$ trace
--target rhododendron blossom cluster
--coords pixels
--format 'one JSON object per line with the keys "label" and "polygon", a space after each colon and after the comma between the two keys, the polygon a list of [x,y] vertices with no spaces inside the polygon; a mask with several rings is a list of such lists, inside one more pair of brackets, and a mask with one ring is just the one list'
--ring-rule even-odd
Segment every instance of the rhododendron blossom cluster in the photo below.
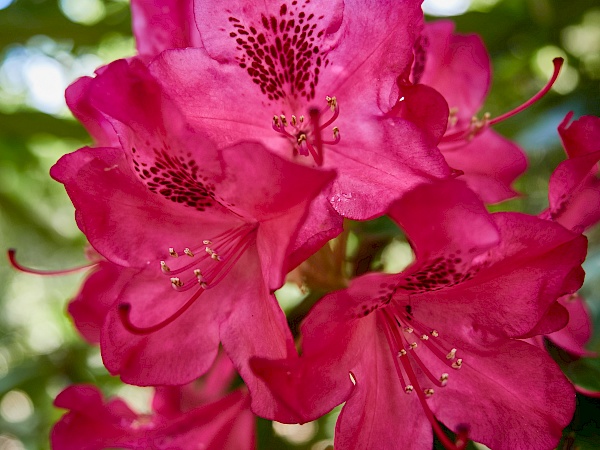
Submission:
{"label": "rhododendron blossom cluster", "polygon": [[[152,414],[137,414],[119,399],[104,400],[94,385],[70,386],[57,397],[55,405],[68,410],[51,432],[54,449],[151,448],[255,448],[254,415],[288,424],[311,422],[342,404],[333,445],[337,449],[431,449],[435,438],[447,449],[464,449],[471,440],[495,449],[555,449],[575,410],[575,388],[544,348],[544,336],[580,357],[592,330],[585,305],[576,294],[583,282],[587,240],[581,233],[600,220],[600,185],[596,176],[600,152],[600,118],[588,116],[574,121],[569,113],[558,129],[568,156],[549,179],[549,208],[537,216],[514,212],[488,212],[487,205],[518,196],[511,183],[527,169],[525,152],[490,128],[545,96],[558,75],[563,60],[554,60],[555,73],[538,95],[497,118],[479,112],[492,80],[489,58],[479,37],[456,34],[452,22],[424,23],[420,0],[285,0],[257,2],[200,0],[131,0],[138,55],[111,63],[76,81],[66,92],[69,107],[94,138],[94,144],[63,156],[50,171],[53,178],[63,184],[76,210],[76,222],[89,241],[92,269],[68,309],[76,328],[91,344],[99,344],[105,367],[127,384],[156,387]],[[399,273],[381,273],[374,264],[359,269],[344,246],[353,225],[388,216],[414,252],[414,260]],[[298,281],[305,292],[320,293],[297,329],[280,307],[274,293],[287,282]],[[341,263],[329,265],[318,255],[342,247]],[[311,270],[332,283],[312,283]]]}

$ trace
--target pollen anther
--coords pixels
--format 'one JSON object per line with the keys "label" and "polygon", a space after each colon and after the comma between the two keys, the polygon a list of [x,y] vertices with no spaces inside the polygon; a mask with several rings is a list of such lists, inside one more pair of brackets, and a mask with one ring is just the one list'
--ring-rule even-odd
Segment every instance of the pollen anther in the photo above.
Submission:
{"label": "pollen anther", "polygon": [[177,252],[173,249],[175,248],[169,248],[169,252],[170,256],[174,257],[178,257],[179,256]]}
{"label": "pollen anther", "polygon": [[192,257],[194,256],[193,252],[188,248],[186,248],[185,247],[184,252],[187,256]]}
{"label": "pollen anther", "polygon": [[208,240],[203,240],[203,244],[206,245],[212,245],[212,241]]}
{"label": "pollen anther", "polygon": [[445,386],[447,384],[449,377],[448,373],[442,373],[439,380],[442,385],[443,386]]}
{"label": "pollen anther", "polygon": [[406,393],[409,394],[412,392],[413,392],[414,389],[412,385],[407,385],[404,390],[405,390]]}
{"label": "pollen anther", "polygon": [[170,268],[167,265],[165,261],[160,261],[161,270],[163,273],[167,273],[170,272]]}
{"label": "pollen anther", "polygon": [[434,390],[431,388],[428,388],[424,389],[424,392],[427,397],[431,397],[434,393]]}
{"label": "pollen anther", "polygon": [[406,327],[405,326],[404,331],[408,333],[413,333],[414,329],[410,327]]}
{"label": "pollen anther", "polygon": [[452,348],[450,352],[446,355],[446,359],[451,360],[455,358],[456,352],[457,351],[456,348]]}
{"label": "pollen anther", "polygon": [[170,279],[172,286],[176,288],[178,287],[182,287],[184,284],[181,280],[181,279],[177,277],[174,277]]}
{"label": "pollen anther", "polygon": [[405,349],[400,349],[398,352],[398,356],[401,357],[401,356],[405,356],[407,353]]}
{"label": "pollen anther", "polygon": [[429,333],[434,337],[438,337],[439,335],[438,331],[437,330],[433,330]]}
{"label": "pollen anther", "polygon": [[417,342],[414,342],[410,344],[410,349],[414,349],[417,348],[418,345]]}
{"label": "pollen anther", "polygon": [[429,338],[430,337],[425,334],[424,334],[419,338],[424,341],[425,341],[429,339]]}
{"label": "pollen anther", "polygon": [[462,366],[463,359],[459,358],[452,364],[452,368],[456,369],[460,369]]}

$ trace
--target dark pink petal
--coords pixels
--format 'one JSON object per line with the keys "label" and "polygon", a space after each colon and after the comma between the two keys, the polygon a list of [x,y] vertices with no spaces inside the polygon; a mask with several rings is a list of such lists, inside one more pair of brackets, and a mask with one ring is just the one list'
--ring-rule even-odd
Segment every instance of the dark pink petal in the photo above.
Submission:
{"label": "dark pink petal", "polygon": [[461,259],[457,264],[474,257],[498,243],[499,235],[492,216],[488,214],[482,202],[463,182],[456,180],[448,180],[435,183],[422,185],[407,194],[391,206],[389,214],[401,227],[406,233],[416,254],[417,262],[424,263],[438,257],[448,258],[451,253],[453,258]]}
{"label": "dark pink petal", "polygon": [[239,390],[215,402],[198,407],[174,417],[164,417],[157,413],[150,415],[138,415],[129,409],[126,404],[119,399],[103,402],[100,392],[94,386],[70,386],[57,397],[55,405],[62,408],[70,409],[54,427],[51,436],[52,448],[58,450],[102,450],[108,448],[123,448],[135,450],[154,448],[166,448],[176,450],[184,450],[196,447],[234,450],[245,449],[249,450],[255,447],[254,417],[249,410],[249,398],[247,392]]}
{"label": "dark pink petal", "polygon": [[[168,277],[164,275],[153,267],[140,271],[132,277],[109,312],[102,331],[101,346],[104,364],[111,373],[120,375],[124,382],[140,385],[173,385],[187,383],[206,372],[211,366],[217,354],[219,341],[219,325],[223,317],[224,309],[228,304],[223,305],[223,300],[231,300],[230,287],[225,283],[220,283],[203,293],[188,310],[172,323],[157,331],[143,335],[134,335],[125,329],[117,308],[120,303],[131,303],[130,321],[139,328],[153,326],[174,315],[200,287],[188,292],[175,292]],[[234,269],[228,276],[239,276],[242,283],[247,277]]]}
{"label": "dark pink petal", "polygon": [[400,447],[409,450],[428,450],[432,448],[433,435],[431,426],[426,419],[417,397],[414,393],[407,395],[400,382],[390,355],[390,349],[379,323],[377,328],[371,331],[377,336],[369,342],[370,348],[362,353],[362,357],[353,372],[356,384],[341,412],[336,424],[335,449],[372,449],[393,450]]}
{"label": "dark pink petal", "polygon": [[469,278],[453,286],[411,297],[414,311],[435,301],[440,306],[438,310],[429,312],[430,316],[422,319],[436,323],[446,323],[447,333],[453,333],[463,326],[479,328],[482,332],[513,337],[520,337],[528,334],[538,323],[554,301],[563,295],[574,292],[583,281],[580,266],[585,257],[587,244],[585,237],[570,232],[562,227],[537,218],[515,213],[500,213],[492,215],[501,233],[500,245],[492,249],[480,263],[468,269]]}
{"label": "dark pink petal", "polygon": [[583,357],[586,356],[594,356],[595,354],[585,349],[585,346],[588,342],[592,333],[592,325],[590,316],[584,300],[578,296],[568,295],[560,298],[559,303],[568,310],[569,316],[569,322],[565,328],[545,336],[560,347],[577,356]]}
{"label": "dark pink petal", "polygon": [[573,388],[554,361],[543,351],[523,342],[515,341],[499,341],[490,347],[465,340],[460,349],[464,355],[462,368],[458,371],[452,371],[446,386],[437,390],[429,401],[436,415],[445,425],[454,430],[465,424],[469,426],[469,438],[495,449],[548,449],[556,446],[561,436],[563,428],[570,422],[575,408],[575,397]]}
{"label": "dark pink petal", "polygon": [[490,85],[491,71],[489,56],[479,36],[453,34],[454,24],[450,21],[438,21],[438,22],[426,24],[424,31],[425,40],[426,61],[425,68],[420,83],[426,84],[434,88],[443,95],[451,109],[455,109],[455,114],[460,124],[464,126],[470,122],[472,116],[477,113],[484,101]]}
{"label": "dark pink petal", "polygon": [[566,152],[569,158],[573,158],[596,152],[600,150],[599,146],[600,136],[600,117],[590,116],[584,116],[570,123],[573,115],[572,111],[565,118],[558,128],[559,134],[563,143]]}
{"label": "dark pink petal", "polygon": [[102,327],[110,308],[114,306],[116,300],[120,293],[137,271],[136,269],[126,268],[107,262],[102,261],[92,273],[88,275],[79,293],[69,304],[68,311],[72,317],[76,328],[88,342],[95,344],[100,343],[100,335]]}
{"label": "dark pink petal", "polygon": [[118,137],[114,128],[107,118],[91,104],[90,93],[90,89],[94,82],[92,78],[86,77],[81,77],[67,88],[65,94],[67,105],[75,117],[83,124],[98,146],[118,146]]}
{"label": "dark pink petal", "polygon": [[552,174],[549,185],[549,209],[543,213],[542,217],[554,220],[566,227],[581,232],[590,226],[600,221],[600,183],[594,174],[596,170],[596,166],[600,158],[600,150],[592,153],[584,154],[562,162]]}
{"label": "dark pink petal", "polygon": [[195,24],[192,1],[183,2],[178,0],[133,0],[131,4],[133,28],[137,49],[140,54],[146,56],[154,56],[167,49],[201,46],[201,40]]}
{"label": "dark pink petal", "polygon": [[[570,315],[566,308],[557,301],[551,305],[537,325],[524,336],[521,338],[534,345],[538,344],[533,340],[526,340],[529,338],[547,334],[555,332],[565,327],[569,321]],[[541,348],[543,348],[543,339],[541,339],[542,344]]]}
{"label": "dark pink petal", "polygon": [[[277,401],[263,379],[256,376],[249,366],[250,358],[263,358],[271,360],[285,359],[289,356],[296,354],[292,336],[283,313],[273,295],[269,293],[264,285],[260,286],[256,281],[248,277],[234,288],[237,293],[226,318],[220,325],[220,338],[224,348],[249,389],[252,399],[252,409],[257,415],[286,422],[297,422],[298,418],[295,412]],[[249,271],[250,267],[246,265],[245,269]]]}
{"label": "dark pink petal", "polygon": [[471,142],[453,149],[446,146],[440,147],[446,160],[451,167],[465,173],[461,178],[468,183],[470,188],[479,194],[483,201],[487,203],[497,203],[518,195],[511,186],[515,179],[525,171],[527,166],[527,161],[523,152],[517,145],[501,136],[492,130],[488,129],[473,138]]}
{"label": "dark pink petal", "polygon": [[[165,259],[170,247],[181,249],[194,245],[201,241],[190,227],[202,214],[194,208],[190,208],[178,203],[168,201],[164,196],[151,193],[134,174],[121,149],[105,148],[95,149],[86,148],[64,156],[51,169],[51,176],[58,181],[63,183],[76,209],[76,217],[78,225],[94,248],[106,258],[119,265],[144,267],[150,261]],[[223,227],[208,218],[203,229],[207,236],[217,234]]]}
{"label": "dark pink petal", "polygon": [[332,185],[329,195],[332,206],[342,216],[358,220],[365,220],[382,215],[399,196],[420,184],[449,176],[450,170],[438,149],[429,143],[430,137],[420,131],[414,123],[398,118],[389,118],[355,125],[353,131],[356,135],[350,140],[341,142],[325,155],[325,167],[337,168],[338,176]]}
{"label": "dark pink petal", "polygon": [[375,315],[363,320],[357,320],[357,316],[349,311],[347,302],[353,300],[343,290],[328,296],[326,301],[319,301],[313,308],[302,325],[303,343],[303,356],[299,357],[294,353],[286,359],[270,360],[263,358],[252,358],[251,367],[257,376],[265,380],[273,394],[273,400],[295,413],[296,417],[285,418],[292,422],[305,422],[316,419],[347,399],[353,388],[349,372],[358,368],[365,352],[372,352],[375,342],[374,325]]}
{"label": "dark pink petal", "polygon": [[412,85],[408,84],[400,84],[400,101],[394,106],[389,115],[399,117],[407,120],[415,124],[424,133],[429,137],[428,143],[432,145],[438,145],[445,132],[447,127],[449,110],[447,102],[440,93],[428,86],[421,84]]}

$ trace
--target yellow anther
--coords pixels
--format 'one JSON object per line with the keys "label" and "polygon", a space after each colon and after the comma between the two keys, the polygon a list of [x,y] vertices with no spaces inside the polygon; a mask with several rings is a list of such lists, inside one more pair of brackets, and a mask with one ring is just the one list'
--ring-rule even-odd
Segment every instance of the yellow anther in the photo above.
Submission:
{"label": "yellow anther", "polygon": [[273,118],[273,122],[276,127],[279,127],[280,126],[279,117],[276,115],[274,115]]}
{"label": "yellow anther", "polygon": [[429,339],[429,338],[430,337],[425,334],[424,334],[419,338],[424,341],[425,341]]}
{"label": "yellow anther", "polygon": [[298,144],[303,144],[301,143],[307,140],[307,138],[306,136],[303,132],[297,139]]}
{"label": "yellow anther", "polygon": [[291,124],[294,126],[296,126],[297,122],[296,116],[294,115],[292,115],[291,118]]}
{"label": "yellow anther", "polygon": [[441,382],[442,386],[445,386],[447,384],[449,377],[448,373],[442,373],[439,380]]}
{"label": "yellow anther", "polygon": [[203,244],[206,245],[212,245],[212,241],[208,240],[203,240]]}
{"label": "yellow anther", "polygon": [[178,257],[179,256],[177,252],[173,249],[175,248],[169,248],[169,252],[170,256],[174,257]]}
{"label": "yellow anther", "polygon": [[196,277],[198,277],[202,276],[202,273],[200,269],[194,269],[194,271],[193,272]]}
{"label": "yellow anther", "polygon": [[214,260],[218,261],[222,261],[222,258],[215,252],[214,251],[211,255],[211,258]]}
{"label": "yellow anther", "polygon": [[300,123],[303,123],[305,118],[304,117],[302,114],[298,119]]}
{"label": "yellow anther", "polygon": [[181,279],[177,277],[174,277],[170,279],[171,282],[173,287],[181,287],[185,284],[181,281]]}
{"label": "yellow anther", "polygon": [[459,358],[452,364],[452,368],[456,369],[460,369],[462,365],[463,360],[460,358]]}
{"label": "yellow anther", "polygon": [[337,100],[335,96],[331,97],[327,96],[326,99],[327,103],[333,112],[335,110],[337,106]]}
{"label": "yellow anther", "polygon": [[407,385],[404,390],[405,390],[406,393],[409,394],[412,392],[413,392],[414,389],[412,385]]}
{"label": "yellow anther", "polygon": [[431,388],[426,388],[428,389],[424,389],[424,392],[427,397],[431,397],[434,393],[434,390]]}
{"label": "yellow anther", "polygon": [[166,273],[170,272],[170,268],[167,265],[165,261],[160,261],[160,264],[162,272]]}
{"label": "yellow anther", "polygon": [[413,333],[414,329],[410,327],[409,328],[408,326],[404,328],[404,331],[408,333]]}
{"label": "yellow anther", "polygon": [[187,256],[192,257],[194,256],[193,252],[188,248],[186,248],[185,247],[184,252]]}
{"label": "yellow anther", "polygon": [[208,247],[205,247],[205,252],[210,255],[212,255],[214,253],[213,250]]}
{"label": "yellow anther", "polygon": [[405,349],[400,349],[398,352],[398,356],[401,357],[401,356],[405,356],[407,353]]}
{"label": "yellow anther", "polygon": [[336,126],[337,127],[333,127],[333,134],[334,138],[336,138],[337,139],[340,133],[339,130],[340,129]]}
{"label": "yellow anther", "polygon": [[417,342],[414,342],[410,344],[410,349],[414,349],[417,348],[418,345]]}
{"label": "yellow anther", "polygon": [[284,127],[287,126],[287,120],[285,116],[285,115],[281,114],[283,115],[280,115],[280,119]]}
{"label": "yellow anther", "polygon": [[456,352],[457,351],[456,348],[454,348],[446,355],[446,359],[451,360],[455,358]]}
{"label": "yellow anther", "polygon": [[434,337],[438,337],[439,335],[438,331],[437,330],[433,330],[429,333]]}

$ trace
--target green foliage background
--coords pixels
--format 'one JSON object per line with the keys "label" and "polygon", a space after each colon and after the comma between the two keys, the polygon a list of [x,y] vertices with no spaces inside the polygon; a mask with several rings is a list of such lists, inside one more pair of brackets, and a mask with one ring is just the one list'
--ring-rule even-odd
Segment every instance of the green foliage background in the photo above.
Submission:
{"label": "green foliage background", "polygon": [[[0,13],[0,252],[15,246],[24,265],[48,269],[60,269],[84,264],[85,240],[74,224],[73,209],[61,185],[50,180],[48,169],[63,154],[90,143],[86,131],[63,110],[39,111],[24,80],[15,80],[14,64],[19,58],[45,57],[57,62],[71,82],[76,75],[91,74],[92,67],[134,53],[127,0],[15,0]],[[493,58],[494,76],[491,92],[484,110],[495,116],[513,108],[534,94],[546,81],[553,56],[566,56],[568,65],[558,93],[553,91],[532,108],[496,127],[499,131],[522,144],[530,159],[530,170],[516,185],[525,195],[493,209],[514,209],[538,214],[546,205],[548,176],[564,157],[555,128],[567,112],[600,115],[600,6],[596,0],[474,0],[470,11],[455,18],[459,32],[481,34]],[[0,263],[0,450],[48,448],[49,429],[63,412],[52,407],[53,397],[70,383],[94,382],[110,395],[124,395],[137,408],[148,408],[149,390],[123,386],[119,380],[106,374],[97,350],[80,341],[64,311],[68,301],[76,292],[84,274],[57,277],[39,277],[14,272],[4,258]],[[268,421],[258,420],[260,448],[324,449],[331,442],[335,413],[301,431],[279,430]],[[573,422],[566,432],[562,448],[600,449],[600,401],[578,396],[578,409]],[[589,234],[591,244],[583,293],[593,314],[596,330],[600,330],[600,231],[592,230]],[[598,359],[574,360],[557,348],[549,348],[569,376],[590,389],[600,390],[600,363]],[[596,332],[588,348],[600,352],[600,332]],[[284,434],[307,435],[296,444]],[[365,232],[373,234],[386,224],[381,221]],[[356,240],[364,239],[364,234],[354,231]]]}

